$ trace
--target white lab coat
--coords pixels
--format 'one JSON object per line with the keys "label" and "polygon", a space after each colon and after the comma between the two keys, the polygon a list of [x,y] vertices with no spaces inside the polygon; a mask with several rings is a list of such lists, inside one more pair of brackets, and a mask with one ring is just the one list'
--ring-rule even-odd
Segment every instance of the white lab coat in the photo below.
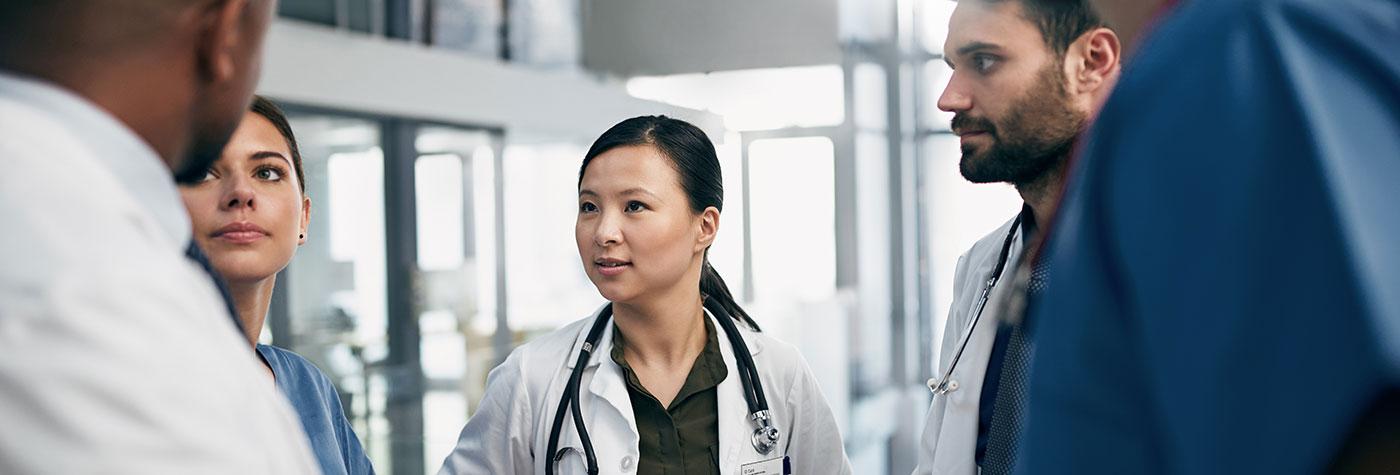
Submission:
{"label": "white lab coat", "polygon": [[115,118],[84,99],[55,86],[0,73],[0,153],[6,168],[0,179],[0,365],[0,473],[282,474],[320,473],[298,418],[234,326],[211,278],[183,254],[190,237],[189,221],[168,169],[150,147]]}
{"label": "white lab coat", "polygon": [[[913,474],[975,474],[977,470],[975,456],[981,392],[998,325],[1012,287],[1011,283],[1022,254],[1024,238],[1018,229],[1000,280],[989,297],[987,305],[952,377],[958,388],[946,395],[934,395],[922,435],[917,466]],[[968,322],[972,319],[982,292],[997,264],[1008,231],[1014,223],[1013,219],[981,239],[958,260],[954,280],[954,294],[941,345],[938,372],[930,378],[941,377],[959,346]]]}
{"label": "white lab coat", "polygon": [[[597,313],[519,347],[489,375],[485,399],[463,429],[456,447],[446,460],[440,474],[543,474],[550,457],[545,453],[555,412],[587,333],[597,315]],[[757,367],[775,423],[782,433],[776,451],[761,456],[750,443],[754,427],[750,422],[732,346],[724,333],[720,334],[720,349],[729,374],[718,387],[719,462],[721,474],[738,474],[742,465],[786,455],[790,457],[794,474],[848,474],[852,472],[833,416],[807,364],[795,347],[739,326]],[[637,469],[639,436],[622,369],[610,358],[613,326],[608,325],[581,378],[579,402],[601,473],[634,473]],[[585,473],[582,456],[572,452],[559,463],[557,474]],[[569,415],[561,428],[559,447],[582,448]]]}

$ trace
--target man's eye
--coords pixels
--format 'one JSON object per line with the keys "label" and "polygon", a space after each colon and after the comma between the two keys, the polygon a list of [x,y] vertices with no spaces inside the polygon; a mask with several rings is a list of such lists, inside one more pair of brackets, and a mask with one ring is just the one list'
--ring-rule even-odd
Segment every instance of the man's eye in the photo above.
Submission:
{"label": "man's eye", "polygon": [[974,67],[980,72],[984,73],[988,71],[996,65],[998,58],[986,55],[978,55],[973,59]]}

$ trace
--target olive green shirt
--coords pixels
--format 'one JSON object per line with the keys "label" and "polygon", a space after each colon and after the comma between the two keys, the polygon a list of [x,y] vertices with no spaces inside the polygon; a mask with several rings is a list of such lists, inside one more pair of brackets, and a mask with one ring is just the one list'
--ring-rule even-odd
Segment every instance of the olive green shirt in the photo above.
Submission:
{"label": "olive green shirt", "polygon": [[722,357],[714,325],[709,318],[704,318],[707,342],[693,365],[683,385],[669,407],[665,407],[642,386],[633,370],[624,359],[625,340],[615,326],[611,358],[623,369],[638,431],[640,459],[637,474],[719,474],[718,460],[719,448],[717,404],[717,387],[726,378],[728,370]]}

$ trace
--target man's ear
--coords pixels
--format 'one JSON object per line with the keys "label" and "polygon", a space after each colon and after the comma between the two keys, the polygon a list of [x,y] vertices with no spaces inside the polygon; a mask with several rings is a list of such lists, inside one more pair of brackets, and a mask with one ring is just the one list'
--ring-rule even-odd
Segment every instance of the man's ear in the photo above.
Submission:
{"label": "man's ear", "polygon": [[702,251],[710,247],[713,243],[716,237],[719,228],[720,220],[720,214],[718,209],[712,206],[705,209],[701,214],[699,218],[699,233],[697,237],[696,248],[696,252]]}
{"label": "man's ear", "polygon": [[200,29],[197,48],[200,70],[205,80],[214,83],[226,82],[235,76],[238,65],[237,52],[242,44],[253,39],[247,37],[242,27],[248,13],[248,0],[219,0],[208,5],[201,16]]}
{"label": "man's ear", "polygon": [[1071,45],[1066,59],[1071,61],[1071,92],[1078,94],[1091,94],[1100,95],[1103,88],[1112,87],[1119,72],[1122,46],[1117,35],[1113,30],[1103,27],[1099,27],[1085,33]]}

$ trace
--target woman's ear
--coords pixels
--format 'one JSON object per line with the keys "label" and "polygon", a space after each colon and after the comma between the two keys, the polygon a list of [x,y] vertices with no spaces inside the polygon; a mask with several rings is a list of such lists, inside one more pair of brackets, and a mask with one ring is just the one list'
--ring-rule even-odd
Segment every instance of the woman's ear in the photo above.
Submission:
{"label": "woman's ear", "polygon": [[298,246],[306,243],[306,234],[309,227],[310,214],[312,203],[310,197],[303,197],[302,214],[300,222]]}
{"label": "woman's ear", "polygon": [[699,231],[695,251],[700,252],[708,248],[713,244],[719,228],[720,221],[720,213],[716,207],[711,206],[706,208],[699,216]]}

